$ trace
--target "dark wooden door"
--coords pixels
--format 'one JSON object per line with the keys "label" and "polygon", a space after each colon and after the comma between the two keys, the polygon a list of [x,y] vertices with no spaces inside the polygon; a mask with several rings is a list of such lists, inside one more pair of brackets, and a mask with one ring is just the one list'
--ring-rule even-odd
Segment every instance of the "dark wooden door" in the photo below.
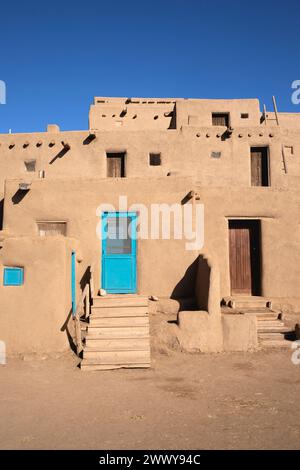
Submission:
{"label": "dark wooden door", "polygon": [[109,153],[111,154],[107,154],[107,177],[124,177],[125,175],[125,158],[123,153],[117,154],[119,153]]}
{"label": "dark wooden door", "polygon": [[260,295],[260,228],[259,221],[246,221],[241,220],[237,221],[229,221],[229,243],[231,290],[232,295],[238,294],[245,295]]}
{"label": "dark wooden door", "polygon": [[251,186],[269,186],[269,174],[268,153],[268,149],[265,147],[255,147],[251,149]]}

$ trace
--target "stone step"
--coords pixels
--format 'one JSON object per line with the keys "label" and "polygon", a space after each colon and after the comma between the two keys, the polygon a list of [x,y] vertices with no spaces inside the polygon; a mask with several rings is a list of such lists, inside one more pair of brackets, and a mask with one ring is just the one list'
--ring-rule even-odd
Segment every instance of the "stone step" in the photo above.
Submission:
{"label": "stone step", "polygon": [[124,307],[122,306],[114,307],[116,306],[104,307],[100,306],[94,307],[93,305],[92,310],[92,317],[90,317],[94,319],[96,318],[121,317],[125,316],[130,317],[134,316],[135,317],[148,315],[148,306],[129,306]]}
{"label": "stone step", "polygon": [[149,326],[139,326],[117,327],[108,327],[104,328],[100,327],[94,327],[88,326],[88,336],[89,338],[93,337],[97,338],[110,339],[134,338],[143,338],[149,336]]}
{"label": "stone step", "polygon": [[267,308],[270,304],[270,300],[264,298],[254,297],[244,297],[246,298],[241,297],[240,299],[233,299],[228,302],[228,306],[235,309],[250,309],[248,308],[254,309]]}
{"label": "stone step", "polygon": [[98,364],[106,365],[117,364],[136,364],[140,363],[144,364],[146,363],[150,363],[150,350],[138,350],[106,351],[101,351],[93,350],[85,348],[83,352],[83,359],[98,361]]}
{"label": "stone step", "polygon": [[278,318],[281,313],[280,311],[274,311],[268,308],[251,308],[247,309],[242,309],[242,313],[249,315],[257,316],[258,319],[278,319]]}
{"label": "stone step", "polygon": [[89,326],[94,327],[108,328],[115,327],[126,327],[145,326],[149,326],[149,316],[137,317],[128,317],[106,318],[93,318],[91,315]]}
{"label": "stone step", "polygon": [[143,296],[133,295],[129,295],[125,294],[123,295],[110,295],[94,297],[93,300],[93,307],[128,307],[137,306],[143,307],[141,306],[148,307],[148,298]]}
{"label": "stone step", "polygon": [[115,351],[138,350],[145,350],[149,349],[150,345],[150,341],[149,337],[134,338],[103,338],[99,337],[87,336],[85,340],[85,350],[110,351]]}

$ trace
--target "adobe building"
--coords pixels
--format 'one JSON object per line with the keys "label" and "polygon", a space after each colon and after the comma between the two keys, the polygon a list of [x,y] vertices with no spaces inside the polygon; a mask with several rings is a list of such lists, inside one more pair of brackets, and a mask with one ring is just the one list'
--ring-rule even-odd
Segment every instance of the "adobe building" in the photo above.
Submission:
{"label": "adobe building", "polygon": [[[182,350],[207,352],[254,349],[262,341],[281,344],[288,330],[279,317],[283,310],[300,311],[300,114],[261,112],[258,99],[226,100],[123,98],[96,98],[89,110],[89,130],[63,132],[57,125],[49,125],[46,132],[27,134],[0,134],[0,340],[5,342],[8,355],[24,353],[63,351],[74,343],[79,352],[83,349],[83,368],[146,367],[150,364],[149,335],[149,297],[176,300],[178,304],[178,322],[174,331]],[[158,236],[138,239],[140,213],[134,205],[141,205],[151,212],[153,205],[190,206],[193,224],[197,224],[196,208],[199,203],[204,209],[204,246],[187,249],[187,239]],[[123,239],[118,234],[126,232],[129,225],[134,234]],[[126,199],[128,206],[120,210],[120,196]],[[111,209],[101,210],[106,203]]]}

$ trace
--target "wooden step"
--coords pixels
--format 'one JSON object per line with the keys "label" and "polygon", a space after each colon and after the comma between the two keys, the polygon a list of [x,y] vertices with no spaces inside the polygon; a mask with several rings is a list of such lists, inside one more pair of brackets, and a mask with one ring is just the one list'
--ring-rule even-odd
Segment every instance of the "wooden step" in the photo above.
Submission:
{"label": "wooden step", "polygon": [[128,317],[106,318],[93,318],[91,315],[90,322],[90,326],[95,327],[103,327],[101,328],[110,327],[124,327],[145,326],[149,326],[149,320],[148,316],[138,317]]}
{"label": "wooden step", "polygon": [[100,364],[96,359],[95,361],[89,360],[85,360],[85,359],[81,362],[80,366],[83,371],[97,371],[112,370],[124,368],[148,368],[150,367],[150,363],[146,362],[147,363],[141,363],[133,364],[135,363],[127,364]]}
{"label": "wooden step", "polygon": [[257,318],[258,326],[280,326],[284,327],[286,325],[282,321],[277,319],[273,320],[267,319],[263,319]]}
{"label": "wooden step", "polygon": [[127,364],[150,363],[150,350],[142,350],[120,351],[100,351],[92,350],[85,348],[83,352],[83,358],[89,360],[97,360],[99,364],[105,365],[114,364]]}
{"label": "wooden step", "polygon": [[271,332],[278,333],[289,333],[291,332],[290,328],[286,327],[278,326],[261,326],[259,325],[257,329],[258,331],[258,333],[273,333]]}
{"label": "wooden step", "polygon": [[283,339],[279,340],[279,339],[275,340],[265,340],[261,342],[260,343],[261,347],[266,348],[291,348],[291,342],[287,340]]}
{"label": "wooden step", "polygon": [[149,326],[144,326],[112,327],[108,327],[104,328],[100,327],[94,327],[88,326],[88,337],[105,338],[139,338],[149,336]]}
{"label": "wooden step", "polygon": [[114,296],[109,295],[101,297],[99,296],[93,298],[93,307],[130,307],[134,306],[139,307],[137,306],[143,307],[141,306],[148,307],[148,301],[147,297],[140,296],[136,295],[124,295],[118,295]]}
{"label": "wooden step", "polygon": [[258,335],[258,339],[261,340],[280,340],[284,339],[284,333],[259,333]]}
{"label": "wooden step", "polygon": [[95,307],[93,305],[92,310],[92,319],[99,318],[108,318],[121,317],[125,316],[130,317],[134,316],[135,317],[148,315],[148,306],[133,306],[125,307],[121,306],[115,307],[116,306],[106,307],[99,306]]}
{"label": "wooden step", "polygon": [[85,350],[110,351],[115,351],[138,350],[145,350],[149,349],[149,337],[133,338],[105,338],[93,337],[87,336],[85,340]]}

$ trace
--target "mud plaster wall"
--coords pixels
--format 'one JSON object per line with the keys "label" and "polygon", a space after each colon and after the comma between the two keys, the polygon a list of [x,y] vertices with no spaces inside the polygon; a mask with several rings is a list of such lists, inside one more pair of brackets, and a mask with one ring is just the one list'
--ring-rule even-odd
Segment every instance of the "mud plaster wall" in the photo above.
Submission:
{"label": "mud plaster wall", "polygon": [[[31,237],[9,238],[3,243],[3,247],[0,251],[0,340],[5,341],[8,355],[21,353],[62,351],[69,348],[69,344],[66,331],[61,331],[71,309],[70,275],[71,257],[71,249],[76,243],[62,238],[44,239]],[[3,286],[3,266],[19,266],[24,267],[24,284],[20,286]]]}
{"label": "mud plaster wall", "polygon": [[[124,195],[128,197],[128,206],[134,203],[141,203],[150,208],[151,203],[180,204],[186,195],[193,187],[193,180],[188,178],[160,179],[123,179],[113,180],[80,178],[82,179],[52,180],[38,180],[33,183],[30,190],[18,204],[14,204],[12,199],[18,188],[18,181],[6,182],[5,232],[9,235],[20,236],[38,236],[36,221],[41,220],[57,220],[66,221],[68,225],[67,236],[80,239],[83,261],[79,267],[78,278],[80,280],[88,266],[93,264],[95,271],[95,287],[100,288],[101,270],[101,240],[97,237],[96,229],[100,222],[100,217],[97,213],[97,209],[101,203],[111,203],[118,211],[119,207],[119,195]],[[196,276],[198,251],[186,251],[186,240],[150,239],[137,241],[137,265],[138,293],[169,297],[186,297],[193,296]]]}

